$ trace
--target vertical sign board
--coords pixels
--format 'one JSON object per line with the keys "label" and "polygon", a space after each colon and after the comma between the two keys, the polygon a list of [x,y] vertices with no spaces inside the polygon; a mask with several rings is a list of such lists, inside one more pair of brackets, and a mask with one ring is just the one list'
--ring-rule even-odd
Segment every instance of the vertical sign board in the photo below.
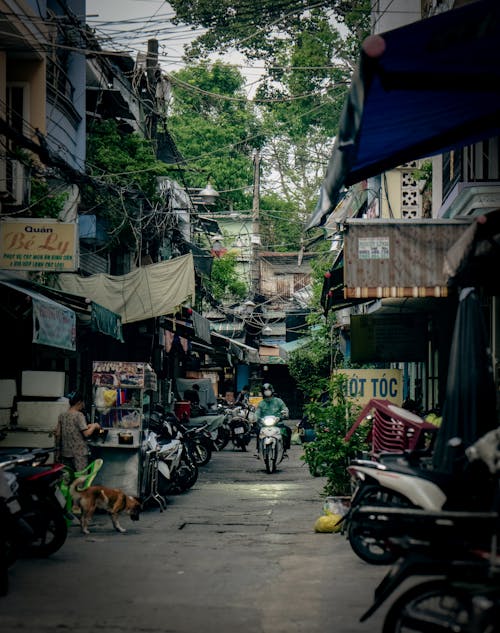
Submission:
{"label": "vertical sign board", "polygon": [[365,406],[371,398],[389,400],[397,406],[401,406],[403,399],[403,371],[400,369],[342,369],[335,372],[338,375],[345,375],[347,379],[346,392],[347,397],[355,403],[361,406]]}
{"label": "vertical sign board", "polygon": [[0,222],[0,269],[9,270],[18,270],[75,271],[79,268],[78,251],[77,222],[67,223],[49,219],[39,219],[23,218],[21,219],[9,219]]}

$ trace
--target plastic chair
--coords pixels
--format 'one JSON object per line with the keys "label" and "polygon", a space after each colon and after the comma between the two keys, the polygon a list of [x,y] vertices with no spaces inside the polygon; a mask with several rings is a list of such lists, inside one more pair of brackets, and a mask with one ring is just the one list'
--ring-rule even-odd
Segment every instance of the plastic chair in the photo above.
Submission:
{"label": "plastic chair", "polygon": [[[103,460],[99,458],[93,461],[85,468],[79,471],[74,471],[69,467],[65,465],[63,472],[63,478],[60,484],[60,489],[66,499],[66,508],[68,512],[72,514],[73,506],[73,500],[70,493],[70,487],[72,482],[76,479],[81,477],[85,477],[84,482],[76,489],[80,491],[84,490],[90,487],[103,464]],[[69,519],[68,523],[72,523]]]}

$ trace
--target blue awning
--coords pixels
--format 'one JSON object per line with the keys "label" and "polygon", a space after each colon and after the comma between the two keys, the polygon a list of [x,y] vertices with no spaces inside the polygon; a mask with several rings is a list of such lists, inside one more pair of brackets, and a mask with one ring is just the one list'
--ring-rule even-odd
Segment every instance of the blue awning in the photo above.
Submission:
{"label": "blue awning", "polygon": [[337,205],[343,188],[409,161],[455,149],[500,134],[500,65],[498,61],[498,48],[500,40],[500,2],[496,0],[480,0],[472,3],[376,36],[371,36],[364,42],[358,67],[353,76],[350,90],[343,109],[339,129],[315,211],[310,216],[306,230],[321,225]]}

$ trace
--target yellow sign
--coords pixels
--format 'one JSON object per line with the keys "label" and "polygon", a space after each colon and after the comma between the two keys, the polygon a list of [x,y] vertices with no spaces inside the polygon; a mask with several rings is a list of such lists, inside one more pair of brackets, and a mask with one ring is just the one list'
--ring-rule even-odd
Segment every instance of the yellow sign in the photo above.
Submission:
{"label": "yellow sign", "polygon": [[342,369],[334,373],[347,376],[346,395],[357,404],[364,406],[371,398],[389,400],[396,405],[401,406],[403,400],[402,396],[403,388],[403,374],[401,369]]}
{"label": "yellow sign", "polygon": [[23,218],[25,219],[11,219],[0,222],[0,268],[12,270],[33,270],[74,271],[78,269],[78,252],[77,223],[60,223],[56,220]]}

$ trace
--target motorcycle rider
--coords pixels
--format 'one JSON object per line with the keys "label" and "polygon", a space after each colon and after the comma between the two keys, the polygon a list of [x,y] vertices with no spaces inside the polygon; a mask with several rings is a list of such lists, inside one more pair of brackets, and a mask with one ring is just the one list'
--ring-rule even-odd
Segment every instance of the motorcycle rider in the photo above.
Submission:
{"label": "motorcycle rider", "polygon": [[261,390],[263,398],[256,408],[257,444],[257,454],[259,447],[259,430],[261,426],[261,420],[266,416],[273,416],[278,417],[280,421],[277,425],[280,427],[283,438],[284,451],[290,449],[292,430],[282,421],[290,415],[284,401],[274,395],[274,389],[271,384],[266,382],[262,385]]}

